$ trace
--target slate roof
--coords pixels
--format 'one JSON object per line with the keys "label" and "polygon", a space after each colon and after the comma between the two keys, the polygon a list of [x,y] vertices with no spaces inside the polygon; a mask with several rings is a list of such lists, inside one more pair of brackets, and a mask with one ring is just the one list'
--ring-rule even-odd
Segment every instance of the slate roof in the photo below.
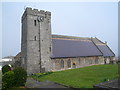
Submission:
{"label": "slate roof", "polygon": [[112,51],[106,44],[107,43],[104,43],[98,39],[96,38],[92,38],[76,37],[70,36],[56,35],[52,35],[52,54],[51,58],[59,58],[74,57],[89,56],[115,56],[115,55]]}
{"label": "slate roof", "polygon": [[112,56],[116,56],[115,55],[112,50],[108,47],[107,43],[104,43],[98,39],[97,38],[93,38],[92,40],[96,45],[101,52],[102,52],[104,57]]}
{"label": "slate roof", "polygon": [[105,56],[106,57],[111,56],[115,56],[115,55],[110,49],[107,45],[97,45],[100,50],[102,51],[104,57]]}

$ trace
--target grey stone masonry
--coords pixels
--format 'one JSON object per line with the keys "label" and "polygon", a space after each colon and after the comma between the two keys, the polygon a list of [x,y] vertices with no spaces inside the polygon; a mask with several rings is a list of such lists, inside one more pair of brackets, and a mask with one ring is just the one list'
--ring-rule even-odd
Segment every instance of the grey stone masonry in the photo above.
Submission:
{"label": "grey stone masonry", "polygon": [[[87,66],[104,64],[104,57],[102,56],[92,56],[90,57],[78,57],[74,58],[76,57],[72,58],[60,58],[52,59],[52,61],[53,65],[51,66],[53,66],[52,71],[58,71],[70,69],[79,68]],[[64,62],[64,67],[60,67],[63,66],[61,64],[61,60],[65,61]],[[70,65],[68,65],[68,60],[70,60]]]}
{"label": "grey stone masonry", "polygon": [[50,57],[51,53],[51,12],[41,10],[39,11],[36,9],[31,10],[33,9],[31,8],[26,8],[26,9],[22,17],[22,36],[21,51],[22,61],[21,59],[22,63],[21,66],[25,68],[26,69],[28,74],[36,73],[40,72],[44,72],[51,71],[51,61]]}

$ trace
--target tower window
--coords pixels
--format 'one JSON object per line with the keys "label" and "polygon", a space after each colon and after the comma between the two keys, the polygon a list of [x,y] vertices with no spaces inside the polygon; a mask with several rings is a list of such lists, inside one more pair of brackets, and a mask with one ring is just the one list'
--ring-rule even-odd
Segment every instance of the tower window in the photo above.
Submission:
{"label": "tower window", "polygon": [[34,38],[35,42],[36,40],[36,35]]}
{"label": "tower window", "polygon": [[50,51],[51,53],[51,47],[49,47]]}
{"label": "tower window", "polygon": [[34,21],[34,25],[35,27],[37,23],[35,19]]}

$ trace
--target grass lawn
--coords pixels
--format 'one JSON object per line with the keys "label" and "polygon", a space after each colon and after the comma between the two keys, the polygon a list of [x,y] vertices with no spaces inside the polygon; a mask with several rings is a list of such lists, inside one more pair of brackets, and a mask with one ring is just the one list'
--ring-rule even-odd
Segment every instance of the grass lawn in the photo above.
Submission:
{"label": "grass lawn", "polygon": [[33,78],[38,80],[41,81],[47,80],[62,84],[64,84],[64,85],[76,88],[91,88],[94,86],[92,85],[98,84],[105,81],[105,79],[109,79],[110,80],[119,76],[118,73],[118,65],[94,65],[92,66],[84,67],[82,68],[72,69],[61,71],[54,72],[48,75],[45,75],[41,77],[37,78],[36,76],[32,76]]}

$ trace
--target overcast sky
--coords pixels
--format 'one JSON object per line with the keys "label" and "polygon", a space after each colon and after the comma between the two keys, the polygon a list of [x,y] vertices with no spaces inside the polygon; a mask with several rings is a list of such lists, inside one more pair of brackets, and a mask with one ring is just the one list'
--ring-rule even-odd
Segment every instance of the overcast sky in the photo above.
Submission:
{"label": "overcast sky", "polygon": [[51,12],[52,14],[52,34],[68,35],[72,36],[87,37],[96,37],[104,42],[107,41],[108,45],[113,51],[117,56],[118,52],[118,3],[116,2],[77,2],[73,3],[68,2],[60,3],[61,2],[57,3],[52,2],[48,3],[49,2],[43,3],[41,2],[23,3],[18,2],[14,3],[9,3],[7,2],[2,4],[2,57],[9,56],[13,56],[17,54],[17,53],[21,51],[21,17],[24,11],[24,8],[28,7],[40,9],[38,10],[46,10]]}

